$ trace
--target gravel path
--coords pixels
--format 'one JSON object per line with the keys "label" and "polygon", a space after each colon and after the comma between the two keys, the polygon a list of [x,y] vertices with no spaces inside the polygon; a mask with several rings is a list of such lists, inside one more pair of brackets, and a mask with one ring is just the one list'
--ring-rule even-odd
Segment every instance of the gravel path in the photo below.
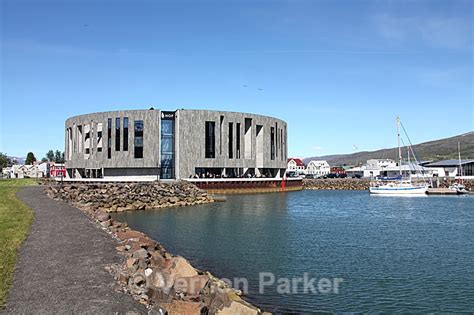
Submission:
{"label": "gravel path", "polygon": [[15,270],[13,284],[7,297],[6,308],[2,311],[6,314],[82,313],[95,314],[123,314],[128,313],[146,314],[146,309],[126,294],[114,291],[115,279],[103,268],[108,264],[121,261],[115,249],[116,245],[112,238],[90,221],[87,216],[77,209],[63,202],[54,201],[45,195],[41,186],[23,188],[17,196],[33,209],[35,217],[28,237],[19,252],[19,259]]}

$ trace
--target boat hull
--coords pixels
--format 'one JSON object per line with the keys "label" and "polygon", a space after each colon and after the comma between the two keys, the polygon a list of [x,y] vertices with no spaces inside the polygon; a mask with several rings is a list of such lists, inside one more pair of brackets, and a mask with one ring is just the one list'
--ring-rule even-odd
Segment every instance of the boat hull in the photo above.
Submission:
{"label": "boat hull", "polygon": [[426,194],[428,187],[424,186],[410,187],[386,187],[380,186],[382,187],[369,187],[369,191],[371,194],[396,195],[421,195]]}

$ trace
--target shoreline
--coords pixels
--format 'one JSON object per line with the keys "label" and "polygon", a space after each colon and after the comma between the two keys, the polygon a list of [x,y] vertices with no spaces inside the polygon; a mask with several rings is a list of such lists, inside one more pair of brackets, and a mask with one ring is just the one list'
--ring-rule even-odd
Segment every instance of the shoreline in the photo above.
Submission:
{"label": "shoreline", "polygon": [[[137,302],[146,305],[149,309],[180,313],[199,313],[205,311],[211,314],[221,314],[240,312],[240,314],[263,314],[261,309],[242,298],[242,292],[232,288],[208,271],[204,271],[193,267],[184,257],[169,253],[161,244],[144,233],[130,228],[128,224],[111,219],[110,212],[132,211],[202,204],[221,201],[190,183],[154,183],[90,184],[80,184],[47,186],[45,191],[50,198],[67,202],[83,212],[100,228],[107,232],[118,244],[115,250],[123,256],[122,264],[112,264],[107,268],[123,291],[131,295]],[[302,190],[367,190],[371,181],[362,179],[315,179],[304,180]],[[236,193],[263,193],[254,189],[250,191],[236,191]],[[156,203],[157,198],[160,202]]]}
{"label": "shoreline", "polygon": [[[45,193],[52,199],[65,201],[87,215],[96,226],[107,232],[117,243],[116,251],[123,256],[122,264],[113,264],[107,267],[107,271],[113,276],[123,292],[130,294],[136,302],[146,305],[148,309],[159,312],[178,313],[197,313],[206,312],[210,314],[263,314],[262,310],[244,299],[241,292],[230,287],[223,281],[216,277],[210,272],[194,268],[184,257],[169,253],[158,241],[151,238],[145,233],[131,229],[127,224],[112,219],[106,208],[91,205],[91,202],[84,202],[84,195],[70,193],[76,189],[68,189],[64,187],[46,186]],[[175,201],[170,205],[181,206],[214,202],[209,196],[205,203],[202,199],[190,200],[186,203]],[[151,209],[151,207],[140,205],[136,210]],[[74,200],[70,195],[81,198],[80,202]],[[96,185],[93,189],[97,190],[104,189]],[[128,189],[136,187],[128,185]],[[204,197],[197,194],[196,198]],[[180,196],[185,199],[189,196]],[[82,187],[87,191],[91,189]],[[174,186],[169,186],[171,191]],[[143,187],[143,183],[138,185]],[[160,208],[168,207],[164,205]]]}

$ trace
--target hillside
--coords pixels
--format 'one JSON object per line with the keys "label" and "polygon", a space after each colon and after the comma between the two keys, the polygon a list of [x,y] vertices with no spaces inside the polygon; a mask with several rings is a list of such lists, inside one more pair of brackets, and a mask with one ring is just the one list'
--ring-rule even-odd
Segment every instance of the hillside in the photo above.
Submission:
{"label": "hillside", "polygon": [[[457,159],[458,155],[457,148],[458,141],[461,143],[461,155],[463,159],[474,159],[474,133],[472,131],[464,134],[448,138],[421,143],[413,146],[413,148],[419,160],[432,160]],[[374,151],[364,151],[351,154],[329,155],[325,156],[304,158],[304,162],[307,163],[311,160],[315,160],[319,159],[326,160],[331,165],[357,165],[365,163],[368,159],[377,158],[386,158],[397,159],[398,155],[398,148],[391,148]],[[402,150],[404,156],[406,156],[406,150],[404,147]]]}

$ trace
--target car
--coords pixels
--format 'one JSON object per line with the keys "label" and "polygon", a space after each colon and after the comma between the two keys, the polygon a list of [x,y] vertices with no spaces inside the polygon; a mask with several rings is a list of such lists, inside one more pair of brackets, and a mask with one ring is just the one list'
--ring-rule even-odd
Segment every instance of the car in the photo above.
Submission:
{"label": "car", "polygon": [[298,177],[298,174],[296,172],[292,171],[288,172],[287,172],[286,176],[289,178],[294,178]]}

